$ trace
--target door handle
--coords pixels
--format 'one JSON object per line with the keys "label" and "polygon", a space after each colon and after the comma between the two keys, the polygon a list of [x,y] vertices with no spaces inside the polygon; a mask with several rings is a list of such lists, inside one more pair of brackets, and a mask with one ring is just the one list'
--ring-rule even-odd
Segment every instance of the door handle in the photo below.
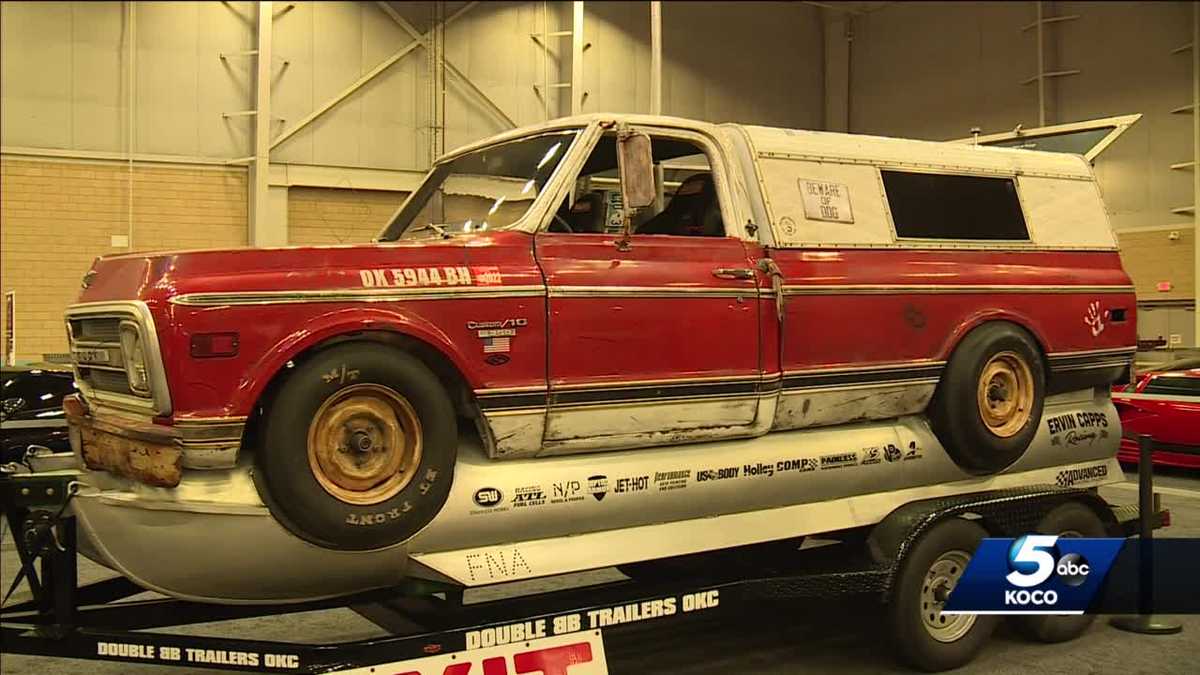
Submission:
{"label": "door handle", "polygon": [[737,279],[746,280],[754,278],[754,270],[746,268],[717,268],[712,271],[714,277],[725,279]]}

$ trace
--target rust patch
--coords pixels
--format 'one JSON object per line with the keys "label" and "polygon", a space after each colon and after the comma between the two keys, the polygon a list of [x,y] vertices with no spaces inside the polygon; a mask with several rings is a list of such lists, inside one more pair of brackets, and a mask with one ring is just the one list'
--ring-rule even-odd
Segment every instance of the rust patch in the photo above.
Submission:
{"label": "rust patch", "polygon": [[81,426],[82,455],[86,466],[91,469],[108,471],[155,487],[176,487],[181,480],[182,468],[182,451],[177,447],[152,443],[126,438],[87,426]]}
{"label": "rust patch", "polygon": [[915,306],[911,304],[906,304],[904,311],[904,321],[911,327],[918,330],[924,329],[927,323],[925,315]]}

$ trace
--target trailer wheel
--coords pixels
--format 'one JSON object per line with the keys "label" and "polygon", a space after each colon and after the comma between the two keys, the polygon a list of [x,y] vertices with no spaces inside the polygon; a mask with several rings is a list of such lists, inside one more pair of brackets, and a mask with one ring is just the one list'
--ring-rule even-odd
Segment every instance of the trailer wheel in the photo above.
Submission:
{"label": "trailer wheel", "polygon": [[262,441],[257,452],[255,478],[260,493],[275,518],[294,534],[321,547],[344,550],[380,549],[409,539],[433,519],[449,495],[456,455],[456,420],[451,402],[435,374],[414,356],[384,345],[357,341],[333,347],[316,354],[290,374],[265,414]]}
{"label": "trailer wheel", "polygon": [[[1022,635],[1030,640],[1047,643],[1065,642],[1076,638],[1086,631],[1096,619],[1095,615],[1027,615],[1011,617],[1014,628]],[[1057,535],[1061,537],[1075,537],[1098,538],[1108,536],[1103,523],[1093,510],[1078,502],[1068,502],[1055,508],[1040,521],[1036,529],[1037,533]]]}
{"label": "trailer wheel", "polygon": [[902,661],[915,668],[929,672],[948,670],[964,665],[974,658],[997,625],[997,617],[971,614],[947,615],[941,613],[941,609],[986,533],[977,523],[958,518],[950,518],[935,525],[921,537],[902,561],[888,606],[888,623],[895,650]]}
{"label": "trailer wheel", "polygon": [[934,431],[951,456],[963,469],[976,474],[994,473],[1007,467],[1019,459],[1035,436],[1042,413],[1045,394],[1045,368],[1039,347],[1026,331],[1009,322],[992,322],[979,327],[969,333],[955,349],[942,376],[930,407],[929,418]]}

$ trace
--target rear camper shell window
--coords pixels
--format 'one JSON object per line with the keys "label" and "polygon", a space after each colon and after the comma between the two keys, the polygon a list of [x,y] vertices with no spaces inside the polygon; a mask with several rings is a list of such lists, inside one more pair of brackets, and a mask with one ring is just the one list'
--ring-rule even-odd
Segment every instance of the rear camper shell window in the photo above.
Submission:
{"label": "rear camper shell window", "polygon": [[1011,178],[899,171],[884,169],[880,172],[897,237],[904,239],[973,240],[994,241],[1030,241],[1030,235],[1022,209],[1015,180]]}

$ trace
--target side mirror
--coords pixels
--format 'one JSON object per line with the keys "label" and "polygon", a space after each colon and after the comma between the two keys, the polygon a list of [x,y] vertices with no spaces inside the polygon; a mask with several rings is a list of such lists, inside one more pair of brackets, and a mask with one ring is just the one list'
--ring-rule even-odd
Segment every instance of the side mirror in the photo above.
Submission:
{"label": "side mirror", "polygon": [[627,210],[645,208],[655,203],[656,191],[650,137],[644,133],[624,130],[618,134],[618,161],[624,208]]}

